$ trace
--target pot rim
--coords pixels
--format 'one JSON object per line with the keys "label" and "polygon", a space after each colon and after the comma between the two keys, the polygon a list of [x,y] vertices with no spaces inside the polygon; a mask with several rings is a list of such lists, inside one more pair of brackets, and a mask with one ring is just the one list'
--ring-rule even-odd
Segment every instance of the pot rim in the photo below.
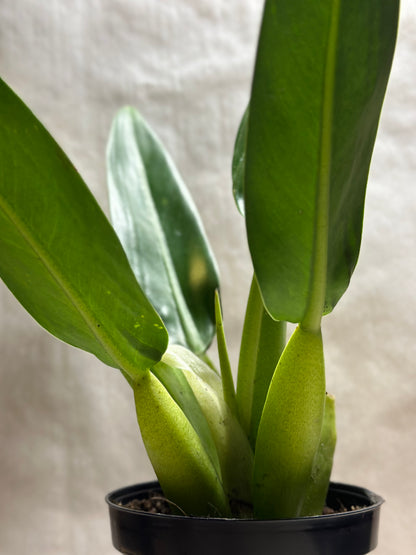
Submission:
{"label": "pot rim", "polygon": [[106,495],[105,500],[108,505],[116,510],[131,514],[138,514],[151,518],[155,518],[163,520],[168,519],[189,519],[196,522],[226,522],[241,523],[245,525],[264,523],[276,523],[277,521],[283,526],[295,526],[306,521],[313,523],[319,520],[322,524],[325,522],[332,523],[361,516],[372,512],[381,506],[385,501],[381,496],[365,488],[358,486],[337,482],[330,482],[330,491],[340,495],[352,493],[361,499],[367,505],[356,509],[352,509],[342,512],[336,512],[328,514],[296,517],[289,519],[265,519],[243,518],[217,517],[211,517],[154,513],[130,508],[120,504],[120,500],[130,496],[135,492],[143,492],[147,490],[161,489],[158,481],[151,481],[136,484],[117,489],[112,491]]}

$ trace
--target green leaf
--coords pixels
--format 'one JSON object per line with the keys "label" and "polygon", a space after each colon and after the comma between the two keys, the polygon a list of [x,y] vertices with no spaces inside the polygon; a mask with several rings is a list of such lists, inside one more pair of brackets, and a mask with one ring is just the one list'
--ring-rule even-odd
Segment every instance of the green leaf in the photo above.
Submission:
{"label": "green leaf", "polygon": [[301,515],[305,516],[321,514],[326,500],[331,474],[336,443],[336,429],[335,406],[335,400],[333,396],[327,394],[325,401],[324,415],[318,450],[314,462],[310,478],[307,485]]}
{"label": "green leaf", "polygon": [[216,265],[195,206],[175,166],[159,140],[137,111],[131,108],[124,108],[119,112],[113,124],[108,147],[108,180],[112,220],[138,281],[161,316],[169,332],[170,341],[187,347],[197,354],[204,353],[212,340],[215,329],[214,308],[214,291],[219,287]]}
{"label": "green leaf", "polygon": [[236,205],[241,215],[244,215],[244,188],[245,170],[246,148],[248,131],[248,127],[249,105],[243,115],[237,134],[234,149],[232,165],[233,194]]}
{"label": "green leaf", "polygon": [[250,440],[250,444],[254,448],[257,436],[257,431],[271,379],[286,343],[286,322],[274,321],[265,310],[256,279],[254,275],[248,300],[241,344],[239,362],[237,388],[237,404],[241,422]]}
{"label": "green leaf", "polygon": [[255,516],[259,518],[292,518],[300,516],[304,500],[320,441],[325,401],[325,374],[321,333],[310,332],[298,326],[289,341],[280,359],[270,384],[259,426],[255,451],[253,496]]}
{"label": "green leaf", "polygon": [[160,319],[138,285],[117,237],[95,200],[75,169],[60,148],[30,111],[4,82],[0,80],[0,275],[15,296],[39,323],[58,338],[92,353],[106,363],[122,370],[131,383],[143,372],[155,364],[166,349],[167,333]]}
{"label": "green leaf", "polygon": [[267,309],[275,319],[304,323],[305,327],[318,330],[322,313],[331,311],[347,287],[357,260],[361,238],[364,199],[369,166],[396,38],[399,0],[323,0],[316,2],[301,0],[267,0],[262,24],[250,102],[244,189],[248,239],[255,270]]}
{"label": "green leaf", "polygon": [[215,468],[195,430],[180,407],[175,401],[164,386],[153,373],[149,372],[137,383],[134,389],[137,415],[142,437],[149,457],[166,497],[177,505],[187,514],[199,516],[230,516],[228,501]]}

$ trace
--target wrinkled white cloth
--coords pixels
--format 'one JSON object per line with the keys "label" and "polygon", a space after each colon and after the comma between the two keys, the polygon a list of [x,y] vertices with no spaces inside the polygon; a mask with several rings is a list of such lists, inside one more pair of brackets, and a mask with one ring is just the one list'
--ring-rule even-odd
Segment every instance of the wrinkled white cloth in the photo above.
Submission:
{"label": "wrinkled white cloth", "polygon": [[[18,92],[65,149],[107,212],[104,152],[110,124],[117,109],[126,103],[138,107],[168,146],[199,207],[220,266],[226,331],[235,365],[245,303],[251,275],[242,220],[235,209],[231,194],[230,163],[235,133],[248,96],[262,2],[229,0],[76,0],[70,1],[4,0],[0,3],[0,75]],[[416,543],[414,490],[416,391],[416,297],[415,292],[416,200],[414,185],[416,174],[416,7],[413,0],[404,0],[396,54],[369,181],[362,251],[349,291],[323,325],[329,389],[337,398],[339,440],[334,473],[335,480],[360,484],[381,493],[388,501],[384,506],[378,555],[412,555]],[[104,495],[113,488],[154,478],[139,436],[131,391],[117,371],[103,365],[92,356],[62,344],[38,327],[1,283],[0,292],[0,551],[1,555],[77,555],[113,553]]]}

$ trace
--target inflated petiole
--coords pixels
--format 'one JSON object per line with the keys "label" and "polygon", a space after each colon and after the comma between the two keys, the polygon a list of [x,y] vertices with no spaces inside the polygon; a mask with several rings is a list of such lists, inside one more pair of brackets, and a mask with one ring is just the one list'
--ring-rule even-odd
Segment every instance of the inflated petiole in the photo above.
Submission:
{"label": "inflated petiole", "polygon": [[134,390],[137,417],[145,447],[162,488],[165,496],[182,509],[186,514],[204,516],[231,516],[228,500],[223,488],[217,465],[213,461],[203,441],[181,408],[158,378],[150,371],[139,381]]}
{"label": "inflated petiole", "polygon": [[321,332],[317,333],[304,330],[298,326],[289,341],[279,361],[271,382],[259,426],[255,451],[253,493],[255,516],[259,518],[291,518],[300,516],[305,496],[305,489],[310,478],[321,435],[325,398],[325,380],[323,350]]}

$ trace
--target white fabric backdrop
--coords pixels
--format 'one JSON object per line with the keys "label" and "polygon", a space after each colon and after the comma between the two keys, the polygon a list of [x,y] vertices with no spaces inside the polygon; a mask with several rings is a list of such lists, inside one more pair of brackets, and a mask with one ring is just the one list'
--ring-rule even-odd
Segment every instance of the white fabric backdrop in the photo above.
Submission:
{"label": "white fabric backdrop", "polygon": [[[106,211],[104,152],[110,122],[117,108],[127,103],[138,107],[168,145],[200,209],[220,265],[227,332],[235,361],[250,273],[241,218],[234,208],[230,190],[230,158],[237,125],[247,99],[262,1],[214,0],[49,0],[1,0],[0,5],[0,75],[22,96],[69,154]],[[415,344],[416,317],[415,274],[416,201],[414,186],[416,171],[416,32],[416,8],[414,0],[403,0],[397,53],[371,170],[361,257],[349,291],[332,315],[327,318],[324,328],[329,388],[337,397],[339,439],[334,479],[368,486],[388,499],[383,511],[379,555],[412,555],[416,543],[414,477],[416,405]],[[131,392],[119,374],[85,353],[67,347],[39,328],[2,284],[0,293],[0,554],[4,555],[36,554],[53,555],[113,554],[103,496],[111,489],[154,477],[137,430]]]}

